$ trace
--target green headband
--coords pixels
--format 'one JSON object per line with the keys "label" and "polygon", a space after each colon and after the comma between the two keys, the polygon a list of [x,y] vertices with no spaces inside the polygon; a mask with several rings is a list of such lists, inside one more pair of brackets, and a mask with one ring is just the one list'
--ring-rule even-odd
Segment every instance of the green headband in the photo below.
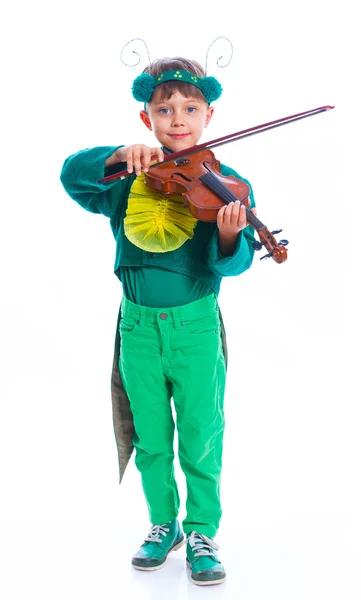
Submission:
{"label": "green headband", "polygon": [[189,83],[200,89],[208,104],[218,99],[222,93],[222,88],[220,83],[213,77],[199,77],[185,70],[170,70],[161,73],[155,77],[147,73],[143,73],[134,80],[132,88],[132,93],[134,98],[139,101],[146,103],[150,101],[155,88],[162,83],[169,81],[173,81]]}

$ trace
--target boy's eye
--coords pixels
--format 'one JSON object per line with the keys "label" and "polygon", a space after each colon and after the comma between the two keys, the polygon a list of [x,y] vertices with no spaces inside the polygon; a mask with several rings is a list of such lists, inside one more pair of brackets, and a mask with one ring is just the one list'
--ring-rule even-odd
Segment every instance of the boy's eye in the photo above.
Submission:
{"label": "boy's eye", "polygon": [[158,111],[162,114],[167,114],[169,113],[169,109],[167,108],[162,108]]}
{"label": "boy's eye", "polygon": [[187,110],[187,112],[192,113],[196,111],[196,108],[194,107],[188,107]]}

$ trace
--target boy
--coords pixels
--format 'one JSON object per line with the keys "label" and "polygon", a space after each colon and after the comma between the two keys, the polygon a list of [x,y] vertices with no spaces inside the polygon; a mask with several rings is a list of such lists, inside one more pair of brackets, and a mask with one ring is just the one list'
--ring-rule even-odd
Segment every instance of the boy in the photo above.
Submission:
{"label": "boy", "polygon": [[[218,210],[217,223],[204,223],[193,218],[185,207],[181,196],[165,196],[148,188],[143,180],[152,162],[163,162],[165,151],[178,152],[197,144],[213,115],[211,103],[221,95],[221,87],[214,78],[206,77],[203,68],[194,61],[178,58],[153,61],[133,83],[133,96],[145,104],[139,115],[146,127],[153,132],[161,147],[138,144],[122,147],[102,147],[79,152],[65,161],[61,177],[65,189],[83,208],[108,217],[117,243],[115,271],[122,283],[123,291],[119,329],[122,350],[118,336],[113,371],[113,409],[117,392],[130,401],[123,431],[131,431],[152,527],[142,546],[132,559],[133,568],[152,571],[163,566],[169,553],[182,545],[184,537],[178,522],[179,498],[173,467],[173,448],[174,426],[171,408],[172,397],[176,413],[180,462],[187,484],[187,515],[182,524],[187,538],[187,564],[191,569],[193,582],[200,586],[221,583],[225,580],[225,571],[216,554],[217,547],[213,540],[218,528],[221,515],[220,485],[224,420],[223,404],[226,370],[224,335],[217,299],[222,277],[240,274],[251,266],[253,258],[253,230],[247,226],[245,206],[236,201]],[[128,178],[115,180],[111,184],[97,183],[103,176],[125,169],[131,174]],[[131,452],[131,446],[124,447],[124,439],[117,445],[124,450],[123,470]],[[122,438],[118,407],[115,411],[116,432]],[[221,165],[221,173],[242,178],[230,168]],[[255,205],[250,186],[250,207]]]}

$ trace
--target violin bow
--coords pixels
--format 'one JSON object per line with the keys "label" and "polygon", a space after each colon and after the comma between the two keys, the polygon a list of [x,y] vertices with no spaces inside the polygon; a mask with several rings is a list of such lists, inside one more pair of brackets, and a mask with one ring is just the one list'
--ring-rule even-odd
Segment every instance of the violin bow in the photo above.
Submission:
{"label": "violin bow", "polygon": [[[333,109],[334,106],[327,105],[313,109],[269,122],[256,126],[203,143],[175,153],[167,154],[165,159],[161,163],[157,163],[150,165],[150,169],[160,164],[165,164],[179,159],[183,157],[190,156],[204,150],[213,148],[266,131],[327,111]],[[117,172],[97,180],[97,183],[109,183],[118,179],[124,179],[132,174],[126,170]]]}

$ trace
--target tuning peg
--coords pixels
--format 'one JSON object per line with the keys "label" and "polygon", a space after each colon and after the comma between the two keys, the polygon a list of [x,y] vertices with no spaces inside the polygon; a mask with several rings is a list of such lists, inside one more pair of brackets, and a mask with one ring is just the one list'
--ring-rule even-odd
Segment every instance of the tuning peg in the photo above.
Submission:
{"label": "tuning peg", "polygon": [[289,243],[289,241],[285,239],[283,239],[279,241],[278,244],[283,246],[287,246]]}
{"label": "tuning peg", "polygon": [[254,241],[252,245],[253,245],[254,250],[257,251],[261,250],[264,243],[264,242],[262,243],[258,241]]}
{"label": "tuning peg", "polygon": [[260,258],[260,260],[268,259],[269,258],[273,256],[273,254],[271,253],[269,253],[265,255]]}
{"label": "tuning peg", "polygon": [[278,234],[283,231],[281,230],[283,229],[277,229],[279,230],[275,230],[271,232],[273,236],[274,235]]}

